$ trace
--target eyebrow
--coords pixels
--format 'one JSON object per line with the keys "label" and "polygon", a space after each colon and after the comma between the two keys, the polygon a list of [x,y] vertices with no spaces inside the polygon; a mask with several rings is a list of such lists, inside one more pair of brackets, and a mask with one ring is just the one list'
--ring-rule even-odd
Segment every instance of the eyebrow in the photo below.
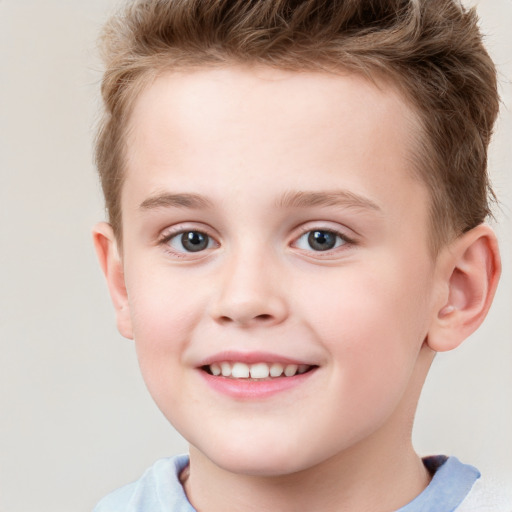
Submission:
{"label": "eyebrow", "polygon": [[211,207],[212,203],[205,197],[197,194],[188,193],[172,194],[174,193],[162,193],[149,197],[140,204],[139,208],[143,210],[149,210],[157,208],[168,208],[170,207],[177,208],[206,209]]}
{"label": "eyebrow", "polygon": [[340,191],[316,192],[303,192],[299,191],[295,192],[291,191],[286,193],[278,200],[277,205],[282,208],[299,208],[331,206],[353,207],[372,210],[379,212],[381,209],[376,203],[365,197],[349,191],[339,190]]}
{"label": "eyebrow", "polygon": [[[375,203],[367,198],[349,191],[341,190],[340,191],[318,192],[312,192],[294,191],[286,192],[276,203],[277,207],[285,209],[297,208],[339,206],[346,207],[351,207],[381,211],[380,207]],[[210,208],[214,205],[210,200],[203,196],[198,194],[188,193],[166,193],[164,192],[148,198],[141,203],[139,208],[143,210],[148,210],[160,208],[178,208],[205,209]]]}

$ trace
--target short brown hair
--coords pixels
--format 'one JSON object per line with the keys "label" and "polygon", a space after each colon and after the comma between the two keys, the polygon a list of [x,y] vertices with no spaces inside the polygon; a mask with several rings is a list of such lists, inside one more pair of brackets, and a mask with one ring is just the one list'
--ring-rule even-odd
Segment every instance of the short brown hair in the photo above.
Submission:
{"label": "short brown hair", "polygon": [[122,236],[120,198],[123,179],[125,132],[133,103],[143,89],[162,72],[189,67],[238,63],[260,64],[290,70],[347,70],[373,77],[383,75],[390,79],[416,111],[421,127],[421,136],[415,148],[414,168],[426,184],[431,196],[431,216],[434,251],[446,240],[481,224],[490,212],[489,202],[494,196],[489,184],[487,169],[487,150],[499,106],[495,66],[483,46],[475,9],[467,10],[456,0],[133,0],[106,24],[102,38],[103,54],[106,67],[102,87],[105,110],[96,144],[96,158],[110,221],[119,240]]}

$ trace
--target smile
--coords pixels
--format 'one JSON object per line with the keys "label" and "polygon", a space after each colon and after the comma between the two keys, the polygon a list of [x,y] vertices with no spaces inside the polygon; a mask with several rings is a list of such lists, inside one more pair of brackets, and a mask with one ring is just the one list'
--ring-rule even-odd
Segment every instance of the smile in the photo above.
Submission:
{"label": "smile", "polygon": [[272,363],[261,362],[252,364],[248,364],[241,362],[235,362],[223,361],[203,366],[202,369],[211,375],[216,376],[220,376],[233,379],[262,380],[266,380],[285,377],[292,377],[298,374],[303,374],[311,370],[313,366],[305,364],[284,364],[276,362]]}

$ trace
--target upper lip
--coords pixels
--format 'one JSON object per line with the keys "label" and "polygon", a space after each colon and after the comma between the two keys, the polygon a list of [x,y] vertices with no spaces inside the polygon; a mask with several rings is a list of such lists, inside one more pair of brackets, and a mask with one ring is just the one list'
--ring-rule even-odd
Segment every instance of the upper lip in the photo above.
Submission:
{"label": "upper lip", "polygon": [[199,362],[198,367],[208,366],[214,363],[227,362],[240,362],[248,364],[263,363],[280,363],[286,365],[292,364],[301,365],[299,364],[315,365],[312,362],[291,357],[269,352],[249,352],[231,351],[222,351],[207,357]]}

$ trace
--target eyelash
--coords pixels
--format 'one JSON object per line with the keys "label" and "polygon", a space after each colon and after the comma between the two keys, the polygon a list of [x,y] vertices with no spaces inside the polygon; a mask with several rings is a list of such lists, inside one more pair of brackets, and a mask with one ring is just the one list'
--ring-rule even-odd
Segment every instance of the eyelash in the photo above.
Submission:
{"label": "eyelash", "polygon": [[[316,255],[316,257],[322,257],[322,255],[329,255],[338,250],[342,250],[346,246],[354,246],[357,242],[340,231],[336,229],[319,226],[305,226],[300,229],[300,234],[294,238],[291,244],[304,253],[311,253]],[[205,230],[190,228],[184,228],[180,226],[170,232],[166,232],[158,241],[158,245],[164,246],[166,250],[174,256],[179,258],[204,257],[207,249],[212,249],[212,242],[214,247],[218,247],[221,245]],[[310,249],[299,248],[297,244],[304,236],[315,232],[333,235],[336,239],[334,247],[323,250],[314,250],[310,245]],[[206,248],[196,251],[178,250],[171,247],[170,242],[187,233],[193,233],[201,235],[208,239],[208,244]]]}
{"label": "eyelash", "polygon": [[[203,257],[205,250],[211,248],[210,244],[213,242],[218,248],[219,243],[205,230],[194,228],[188,228],[178,227],[170,232],[165,232],[162,237],[158,241],[158,245],[164,246],[166,250],[174,256],[180,258],[189,258],[192,256],[197,255],[194,257]],[[177,250],[171,247],[170,242],[187,233],[194,233],[202,235],[208,239],[208,245],[205,249],[197,251]]]}
{"label": "eyelash", "polygon": [[324,254],[327,255],[332,255],[333,252],[337,250],[343,250],[343,247],[356,245],[355,240],[349,237],[344,233],[334,228],[326,227],[317,227],[305,226],[301,228],[301,233],[298,237],[294,238],[294,243],[295,245],[306,235],[314,233],[321,233],[333,235],[342,242],[340,243],[336,242],[336,246],[325,250],[320,250],[316,251],[311,248],[310,250],[297,247],[299,250],[303,250],[304,252],[313,253],[319,257]]}

